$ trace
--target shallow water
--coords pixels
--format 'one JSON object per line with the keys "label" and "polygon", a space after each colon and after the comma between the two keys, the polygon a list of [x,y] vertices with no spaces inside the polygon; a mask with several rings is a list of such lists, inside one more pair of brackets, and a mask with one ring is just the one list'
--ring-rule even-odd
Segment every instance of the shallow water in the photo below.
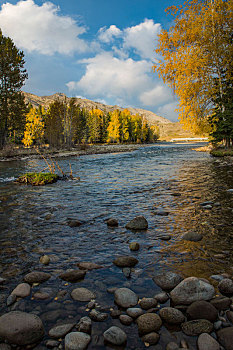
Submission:
{"label": "shallow water", "polygon": [[[9,282],[0,292],[3,300],[22,279],[25,274],[34,269],[52,273],[53,277],[46,283],[33,289],[33,292],[42,287],[48,287],[52,290],[53,298],[40,302],[27,298],[18,303],[14,308],[29,311],[33,310],[41,316],[48,328],[58,320],[71,319],[79,319],[81,315],[86,315],[85,304],[72,301],[68,293],[77,286],[84,286],[96,291],[98,301],[102,308],[113,307],[113,296],[106,292],[106,288],[126,286],[131,288],[141,297],[154,295],[159,289],[150,278],[158,272],[170,270],[181,273],[184,277],[195,276],[208,278],[214,274],[229,272],[233,265],[232,251],[233,231],[233,192],[227,191],[233,188],[233,169],[231,164],[225,160],[212,158],[209,154],[191,150],[201,145],[181,144],[158,144],[144,147],[133,152],[113,154],[95,155],[58,159],[59,164],[63,170],[69,171],[69,161],[72,166],[73,174],[80,177],[82,181],[60,181],[55,184],[39,187],[34,187],[16,184],[11,181],[27,171],[40,170],[45,167],[43,160],[30,160],[0,163],[0,276],[8,278]],[[83,282],[67,285],[57,277],[61,271],[71,268],[75,268],[78,261],[91,261],[104,265],[104,269],[88,272]],[[139,262],[132,274],[130,280],[126,278],[120,269],[112,265],[115,256],[129,254],[138,258]],[[125,229],[125,224],[136,215],[144,215],[149,223],[149,230],[135,233]],[[103,324],[96,324],[90,349],[104,349],[101,335],[108,325],[120,323],[110,318]],[[126,328],[129,335],[128,349],[145,348],[139,338],[134,336],[135,325]],[[203,234],[202,241],[195,243],[181,240],[183,233],[194,231]],[[80,227],[71,228],[66,224],[67,218],[73,218],[84,222]],[[109,229],[105,221],[112,216],[119,221],[119,228]],[[51,256],[51,263],[47,266],[42,266],[39,262],[39,257],[44,254]],[[130,252],[128,246],[131,241],[139,242],[140,248],[139,252]],[[67,296],[62,300],[54,301],[57,291],[67,289]],[[200,204],[206,201],[212,201],[212,209],[206,209]],[[159,237],[164,234],[172,235],[171,241],[162,241]],[[167,216],[156,215],[157,209],[169,212]],[[1,314],[6,312],[5,302],[2,302]]]}

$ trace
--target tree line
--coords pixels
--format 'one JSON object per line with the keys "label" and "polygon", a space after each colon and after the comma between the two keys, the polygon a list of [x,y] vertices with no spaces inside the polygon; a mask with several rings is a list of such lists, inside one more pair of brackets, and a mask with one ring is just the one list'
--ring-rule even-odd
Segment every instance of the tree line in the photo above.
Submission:
{"label": "tree line", "polygon": [[159,136],[158,134],[159,130],[157,126],[149,126],[145,118],[137,114],[133,116],[128,109],[120,110],[117,109],[109,113],[105,113],[97,108],[88,111],[88,110],[77,105],[74,97],[67,102],[58,100],[52,101],[46,111],[41,105],[37,108],[30,105],[25,120],[25,129],[22,141],[24,145],[28,147],[37,144],[42,144],[47,143],[52,147],[58,148],[64,146],[70,147],[75,144],[92,143],[116,143],[135,142],[140,143],[149,142],[153,142],[157,140]]}

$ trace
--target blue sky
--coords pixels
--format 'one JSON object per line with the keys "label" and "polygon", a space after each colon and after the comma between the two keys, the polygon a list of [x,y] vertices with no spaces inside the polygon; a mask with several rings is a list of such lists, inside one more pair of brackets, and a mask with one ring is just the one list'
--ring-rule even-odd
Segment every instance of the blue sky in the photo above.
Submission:
{"label": "blue sky", "polygon": [[29,76],[23,90],[42,96],[62,92],[69,96],[82,97],[112,105],[119,105],[123,107],[131,106],[150,110],[173,121],[177,120],[176,108],[177,102],[172,92],[152,70],[153,63],[158,57],[154,50],[157,44],[157,36],[161,28],[169,28],[172,19],[164,11],[168,6],[181,4],[182,1],[162,0],[54,0],[49,2],[38,0],[6,1],[0,0],[0,27],[4,35],[11,37],[18,48],[23,50],[25,54],[26,66]]}

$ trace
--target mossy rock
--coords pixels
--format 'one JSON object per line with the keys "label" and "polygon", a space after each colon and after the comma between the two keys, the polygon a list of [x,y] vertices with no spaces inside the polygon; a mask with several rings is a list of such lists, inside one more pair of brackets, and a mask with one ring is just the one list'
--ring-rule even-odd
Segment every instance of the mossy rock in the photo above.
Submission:
{"label": "mossy rock", "polygon": [[51,173],[26,173],[18,178],[17,181],[17,182],[21,183],[30,184],[34,186],[44,185],[49,184],[56,182],[59,178],[59,176],[55,174]]}
{"label": "mossy rock", "polygon": [[211,151],[210,154],[215,157],[233,156],[233,149],[215,149]]}

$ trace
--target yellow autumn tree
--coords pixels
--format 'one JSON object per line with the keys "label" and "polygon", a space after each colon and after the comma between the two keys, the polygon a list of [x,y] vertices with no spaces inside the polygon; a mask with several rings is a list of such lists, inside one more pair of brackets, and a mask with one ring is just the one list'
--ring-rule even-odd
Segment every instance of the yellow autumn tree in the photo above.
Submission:
{"label": "yellow autumn tree", "polygon": [[24,133],[24,137],[22,141],[25,146],[28,147],[32,146],[34,142],[41,142],[43,138],[44,134],[44,123],[43,119],[45,112],[43,108],[44,107],[39,107],[38,109],[34,107],[31,107],[27,115],[26,116],[26,124]]}
{"label": "yellow autumn tree", "polygon": [[179,114],[180,120],[186,128],[197,131],[206,126],[206,122],[207,116],[213,112],[214,105],[213,100],[216,95],[222,96],[224,92],[224,86],[229,83],[232,84],[233,74],[233,42],[232,38],[233,26],[233,0],[207,0],[203,1],[195,0],[189,0],[179,7],[173,6],[166,11],[174,16],[174,24],[168,31],[162,30],[159,36],[159,42],[156,52],[162,56],[161,62],[157,63],[153,67],[168,85],[173,89],[179,100]]}
{"label": "yellow autumn tree", "polygon": [[110,121],[107,130],[108,135],[107,140],[107,142],[120,142],[121,138],[121,126],[120,115],[120,111],[118,110],[114,110],[114,111],[110,113]]}

